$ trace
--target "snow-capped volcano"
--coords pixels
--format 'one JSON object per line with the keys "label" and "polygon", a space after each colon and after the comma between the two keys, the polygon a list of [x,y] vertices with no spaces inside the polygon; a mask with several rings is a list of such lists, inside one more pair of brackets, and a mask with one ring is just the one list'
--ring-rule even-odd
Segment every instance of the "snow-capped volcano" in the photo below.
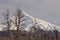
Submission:
{"label": "snow-capped volcano", "polygon": [[[20,25],[19,29],[22,30],[28,31],[35,30],[32,28],[40,29],[48,31],[51,31],[55,30],[60,31],[60,27],[59,26],[55,26],[55,25],[41,19],[36,18],[31,16],[26,13],[27,12],[22,11],[21,14]],[[16,30],[18,28],[14,25],[16,17],[14,15],[11,19],[13,22],[11,24],[10,30]],[[4,25],[1,30],[5,30],[8,28],[4,26],[6,26],[7,25]],[[6,29],[4,29],[4,28],[5,28]]]}
{"label": "snow-capped volcano", "polygon": [[[21,16],[23,16],[20,20],[20,29],[23,30],[28,31],[33,30],[33,28],[45,30],[50,31],[56,30],[60,31],[60,27],[59,26],[55,26],[55,25],[48,22],[41,19],[36,18],[31,16],[26,13],[27,12],[22,11]],[[13,20],[14,22],[14,18],[15,18],[14,16]]]}

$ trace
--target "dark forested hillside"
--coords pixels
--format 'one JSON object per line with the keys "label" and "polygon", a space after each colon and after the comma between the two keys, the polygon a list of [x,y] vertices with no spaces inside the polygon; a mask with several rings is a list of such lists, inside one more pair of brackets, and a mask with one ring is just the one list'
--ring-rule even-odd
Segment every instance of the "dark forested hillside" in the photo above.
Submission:
{"label": "dark forested hillside", "polygon": [[[49,31],[39,30],[35,30],[35,32],[29,32],[23,31],[19,31],[19,35],[18,40],[60,40],[60,32],[56,31],[56,30],[52,32],[51,31],[47,32]],[[15,30],[16,31],[12,30],[11,33],[8,31],[1,31],[0,34],[0,40],[17,40],[17,31]],[[11,34],[12,32],[12,36],[11,38]]]}

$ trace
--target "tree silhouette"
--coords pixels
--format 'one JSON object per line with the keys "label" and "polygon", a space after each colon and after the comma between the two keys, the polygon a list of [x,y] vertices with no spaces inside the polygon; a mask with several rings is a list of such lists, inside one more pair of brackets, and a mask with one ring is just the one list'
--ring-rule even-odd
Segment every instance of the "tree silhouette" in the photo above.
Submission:
{"label": "tree silhouette", "polygon": [[[8,30],[11,34],[11,39],[13,40],[13,35],[11,31],[10,30],[11,24],[11,20],[9,16],[10,16],[9,9],[7,9],[6,13],[4,13],[2,14],[4,18],[5,21],[4,24],[5,25],[8,27]],[[8,36],[8,38],[9,38],[9,37]]]}

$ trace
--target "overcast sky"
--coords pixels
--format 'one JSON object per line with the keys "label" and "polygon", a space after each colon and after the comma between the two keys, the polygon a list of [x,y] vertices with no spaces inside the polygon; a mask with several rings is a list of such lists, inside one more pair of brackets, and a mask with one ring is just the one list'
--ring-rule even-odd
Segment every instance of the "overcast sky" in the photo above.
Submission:
{"label": "overcast sky", "polygon": [[19,9],[23,10],[29,14],[35,17],[40,18],[47,21],[56,25],[59,25],[60,27],[60,0],[0,0],[0,21],[2,21],[1,18],[2,20],[1,16],[2,18],[1,13],[3,12],[7,9],[9,8],[11,13],[15,11],[14,10],[17,8],[21,8]]}

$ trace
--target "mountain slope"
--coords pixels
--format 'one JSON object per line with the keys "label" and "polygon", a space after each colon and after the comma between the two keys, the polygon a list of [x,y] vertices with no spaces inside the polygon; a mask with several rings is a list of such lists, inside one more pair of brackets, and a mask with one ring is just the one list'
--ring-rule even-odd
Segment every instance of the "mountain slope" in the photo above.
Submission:
{"label": "mountain slope", "polygon": [[[59,26],[55,26],[55,25],[41,19],[35,18],[27,14],[26,12],[22,11],[21,15],[20,24],[20,28],[18,29],[23,30],[30,32],[28,31],[35,30],[32,28],[41,29],[47,31],[51,31],[55,30],[60,31],[60,27]],[[12,16],[14,17],[11,17],[11,19],[13,22],[11,24],[10,30],[16,30],[18,28],[15,26],[15,22],[16,16]],[[8,30],[7,27],[7,25],[3,25],[3,27],[0,27],[1,30],[0,31],[4,30]]]}
{"label": "mountain slope", "polygon": [[[50,31],[56,30],[60,31],[60,27],[59,26],[55,26],[55,25],[48,22],[41,19],[35,18],[27,14],[26,12],[22,11],[21,16],[24,16],[19,20],[21,20],[20,23],[20,30],[30,31],[34,29],[33,28],[34,26],[37,30],[39,28],[40,29]],[[13,16],[13,22],[14,20],[15,16],[14,18]]]}

